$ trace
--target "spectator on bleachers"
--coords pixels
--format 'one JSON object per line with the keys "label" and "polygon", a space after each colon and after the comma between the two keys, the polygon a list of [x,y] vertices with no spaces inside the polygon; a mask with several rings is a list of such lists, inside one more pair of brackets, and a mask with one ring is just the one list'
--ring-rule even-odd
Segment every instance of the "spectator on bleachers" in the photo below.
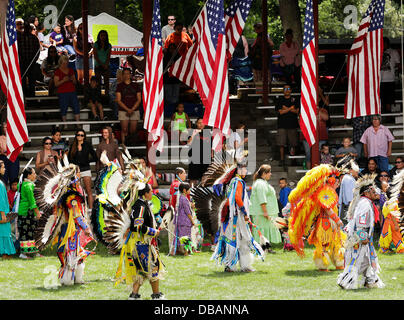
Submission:
{"label": "spectator on bleachers", "polygon": [[[75,86],[77,82],[73,69],[69,68],[68,63],[69,63],[69,59],[66,55],[62,55],[59,59],[58,68],[54,73],[54,81],[57,91],[59,98],[59,102],[61,113],[62,121],[66,123],[66,116],[69,105],[73,108],[74,117],[76,121],[80,121],[80,108]],[[67,126],[65,125],[64,129],[67,129]],[[75,126],[78,127],[78,125]]]}
{"label": "spectator on bleachers", "polygon": [[38,26],[37,32],[37,36],[40,43],[41,49],[41,51],[43,51],[50,47],[51,45],[50,46],[49,42],[45,42],[45,37],[43,33],[46,29],[43,23],[40,23]]}
{"label": "spectator on bleachers", "polygon": [[32,24],[36,27],[34,28],[38,28],[39,24],[39,20],[37,16],[33,15],[31,15],[28,19],[27,21],[31,24]]}
{"label": "spectator on bleachers", "polygon": [[380,97],[382,105],[382,112],[391,113],[391,105],[395,103],[395,72],[397,67],[400,63],[400,57],[397,51],[390,47],[390,41],[388,37],[383,37],[383,57],[380,72],[381,81],[380,84]]}
{"label": "spectator on bleachers", "polygon": [[275,110],[278,115],[278,121],[277,144],[280,150],[280,157],[281,165],[285,167],[285,147],[290,146],[290,155],[295,155],[295,149],[297,145],[298,139],[298,135],[297,128],[299,128],[298,118],[300,107],[299,109],[300,104],[297,98],[291,96],[292,90],[290,85],[285,85],[283,91],[284,95],[279,100],[276,106]]}
{"label": "spectator on bleachers", "polygon": [[22,86],[25,97],[30,97],[35,96],[35,85],[36,81],[40,76],[37,71],[36,66],[36,62],[39,56],[40,52],[40,45],[39,41],[37,37],[31,33],[31,27],[29,22],[24,22],[23,32],[17,32],[18,54],[20,67],[20,71],[22,79]]}
{"label": "spectator on bleachers", "polygon": [[[262,68],[263,68],[262,64],[262,60],[263,56],[262,55],[264,46],[263,39],[263,23],[255,23],[254,26],[254,30],[257,34],[256,38],[254,42],[251,47],[249,54],[252,64],[253,73],[254,77],[254,81],[255,83],[259,82],[263,82]],[[269,88],[271,81],[271,75],[270,68],[271,64],[272,52],[274,45],[273,41],[268,34],[267,40],[267,44],[264,44],[267,46],[268,62],[268,76]]]}
{"label": "spectator on bleachers", "polygon": [[80,176],[83,182],[85,191],[87,195],[88,199],[88,203],[89,209],[92,209],[93,202],[92,183],[92,178],[91,171],[90,162],[96,162],[98,158],[91,143],[86,140],[86,134],[84,130],[80,129],[76,131],[74,140],[69,149],[68,156],[69,162],[79,166],[80,172]]}
{"label": "spectator on bleachers", "polygon": [[377,177],[377,178],[380,182],[384,181],[388,183],[390,182],[389,172],[387,171],[381,171]]}
{"label": "spectator on bleachers", "polygon": [[58,153],[58,157],[61,158],[63,157],[64,153],[68,151],[68,144],[64,138],[62,138],[62,134],[61,129],[57,126],[56,126],[52,128],[51,136],[52,140],[52,146],[51,148]]}
{"label": "spectator on bleachers", "polygon": [[55,165],[57,164],[57,160],[59,156],[57,151],[53,150],[52,149],[52,139],[49,137],[45,137],[42,141],[42,150],[38,151],[36,155],[35,167],[38,174],[42,173],[42,171],[46,168],[51,171],[51,164]]}
{"label": "spectator on bleachers", "polygon": [[360,140],[363,144],[364,150],[364,154],[366,158],[375,158],[377,165],[380,170],[387,171],[389,170],[389,162],[388,158],[391,154],[392,150],[392,142],[394,139],[394,137],[388,128],[382,125],[381,124],[381,115],[372,115],[372,126],[367,129],[362,136]]}
{"label": "spectator on bleachers", "polygon": [[41,65],[41,70],[44,77],[44,81],[48,86],[48,95],[50,96],[55,94],[54,73],[57,68],[58,68],[59,56],[57,53],[57,50],[55,46],[50,46],[48,50],[48,54],[47,58],[44,59]]}
{"label": "spectator on bleachers", "polygon": [[63,36],[64,41],[63,42],[63,46],[67,51],[69,55],[71,60],[75,58],[75,51],[73,45],[74,38],[76,35],[76,30],[74,21],[74,17],[72,15],[69,15],[65,16],[65,22],[62,28],[61,27],[61,32]]}
{"label": "spectator on bleachers", "polygon": [[174,31],[173,33],[169,34],[164,43],[164,48],[167,49],[173,42],[176,46],[177,52],[182,56],[186,54],[189,48],[192,46],[193,42],[187,33],[182,31],[183,29],[183,24],[180,22],[175,22]]}
{"label": "spectator on bleachers", "polygon": [[[80,23],[77,29],[76,35],[73,41],[73,46],[76,54],[76,58],[75,63],[77,74],[79,84],[83,84],[84,78],[84,71],[83,58],[84,56],[83,49],[84,51],[82,35],[83,29],[82,23]],[[89,74],[89,78],[91,78],[93,71],[93,45],[94,41],[90,33],[88,33],[88,54]]]}
{"label": "spectator on bleachers", "polygon": [[140,119],[139,107],[142,99],[141,94],[141,90],[137,83],[132,82],[130,69],[127,68],[123,70],[123,81],[117,86],[116,93],[116,100],[119,106],[118,119],[120,120],[121,128],[121,140],[122,144],[125,144],[128,135],[134,135],[137,129],[137,124]]}
{"label": "spectator on bleachers", "polygon": [[98,172],[105,166],[100,160],[101,155],[104,150],[107,156],[110,161],[117,159],[121,167],[123,172],[125,171],[125,167],[121,152],[119,149],[118,145],[115,141],[113,137],[112,128],[109,126],[103,126],[101,133],[102,135],[100,143],[97,145],[96,152],[97,159],[96,166],[96,171]]}
{"label": "spectator on bleachers", "polygon": [[[300,71],[301,61],[300,48],[297,42],[293,40],[293,29],[287,29],[285,33],[285,41],[280,45],[279,49],[281,58],[280,59],[280,66],[284,75],[286,78],[286,83],[292,86],[299,86],[300,82]],[[293,75],[293,81],[291,80]]]}
{"label": "spectator on bleachers", "polygon": [[280,210],[281,210],[287,205],[288,201],[288,197],[292,189],[288,187],[288,183],[286,178],[283,177],[279,179],[279,186],[280,190],[279,195],[279,202],[281,205]]}
{"label": "spectator on bleachers", "polygon": [[10,209],[11,211],[14,205],[14,202],[15,196],[18,186],[18,182],[19,182],[18,178],[13,179],[10,184],[10,188],[7,192],[7,196],[9,204]]}
{"label": "spectator on bleachers", "polygon": [[[179,102],[180,86],[181,82],[177,77],[171,76],[169,72],[165,72],[163,75],[164,89],[164,99],[165,105],[177,104]],[[176,50],[176,45],[173,43],[168,46],[167,51],[164,51],[163,62],[163,70],[167,70],[169,66],[171,66],[180,56]]]}
{"label": "spectator on bleachers", "polygon": [[106,30],[102,30],[97,34],[97,39],[93,46],[94,52],[95,76],[96,76],[98,85],[99,85],[101,89],[101,78],[103,78],[103,82],[105,90],[105,95],[108,96],[109,94],[109,88],[110,68],[109,66],[112,46],[109,41],[108,33]]}
{"label": "spectator on bleachers", "polygon": [[228,148],[227,151],[231,152],[237,158],[242,158],[243,156],[243,151],[245,150],[244,146],[248,141],[248,140],[245,123],[241,122],[240,122],[235,126],[234,126],[231,134],[228,139],[226,146]]}
{"label": "spectator on bleachers", "polygon": [[379,175],[381,171],[378,167],[376,160],[373,158],[369,158],[366,167],[360,172],[360,176],[362,176],[366,174],[375,174]]}
{"label": "spectator on bleachers", "polygon": [[192,25],[189,25],[187,28],[187,32],[192,41],[194,41],[193,29]]}
{"label": "spectator on bleachers", "polygon": [[320,164],[330,164],[332,165],[334,161],[333,159],[333,155],[330,153],[329,146],[329,145],[325,143],[321,145],[320,162]]}
{"label": "spectator on bleachers", "polygon": [[10,186],[9,185],[15,178],[19,178],[18,177],[20,166],[20,162],[18,158],[13,162],[10,161],[7,156],[7,140],[6,136],[7,130],[7,123],[5,120],[2,124],[0,135],[0,159],[4,162],[6,170],[2,178],[6,186]]}
{"label": "spectator on bleachers", "polygon": [[402,156],[397,156],[395,160],[395,165],[389,172],[390,179],[393,179],[394,176],[402,171],[404,167],[404,157]]}
{"label": "spectator on bleachers", "polygon": [[353,147],[357,150],[358,154],[357,160],[359,164],[363,163],[364,154],[363,151],[363,144],[360,140],[362,136],[365,131],[372,123],[371,116],[359,116],[361,117],[356,117],[352,119],[353,137]]}
{"label": "spectator on bleachers", "polygon": [[347,155],[349,155],[356,158],[358,155],[358,153],[351,143],[351,139],[348,137],[344,137],[342,142],[342,146],[335,152],[335,156],[336,160],[338,160],[346,156]]}
{"label": "spectator on bleachers", "polygon": [[21,18],[17,18],[16,21],[16,27],[17,33],[22,33],[24,30],[24,20]]}
{"label": "spectator on bleachers", "polygon": [[164,43],[169,35],[174,32],[174,26],[176,21],[176,17],[173,15],[169,15],[167,19],[168,19],[168,24],[162,27],[161,31],[162,35],[162,39],[163,43]]}
{"label": "spectator on bleachers", "polygon": [[[106,120],[106,117],[104,117],[104,114],[101,96],[101,90],[98,82],[96,77],[92,76],[90,80],[89,86],[86,92],[86,101],[92,112],[93,117],[95,121],[104,120]],[[97,112],[98,109],[98,114]]]}
{"label": "spectator on bleachers", "polygon": [[154,192],[159,190],[155,190],[158,188],[158,182],[155,175],[152,170],[152,168],[147,166],[147,163],[145,158],[144,157],[140,157],[139,160],[140,164],[143,169],[142,172],[144,172],[145,177],[149,179],[149,182],[148,182],[152,187]]}
{"label": "spectator on bleachers", "polygon": [[60,24],[58,24],[53,28],[53,32],[51,32],[49,38],[51,45],[55,46],[59,54],[66,54],[69,52],[64,48],[63,44],[64,40],[63,36],[61,32],[61,28]]}
{"label": "spectator on bleachers", "polygon": [[178,135],[180,143],[181,143],[181,138],[180,140],[181,133],[186,132],[191,128],[191,122],[187,113],[184,112],[184,104],[180,102],[177,106],[176,110],[173,114],[171,118],[171,123],[172,133]]}
{"label": "spectator on bleachers", "polygon": [[114,119],[118,119],[118,105],[116,101],[116,89],[118,85],[122,82],[122,69],[118,69],[116,72],[116,78],[111,80],[109,93],[110,101],[110,105],[114,106],[113,107],[114,117]]}

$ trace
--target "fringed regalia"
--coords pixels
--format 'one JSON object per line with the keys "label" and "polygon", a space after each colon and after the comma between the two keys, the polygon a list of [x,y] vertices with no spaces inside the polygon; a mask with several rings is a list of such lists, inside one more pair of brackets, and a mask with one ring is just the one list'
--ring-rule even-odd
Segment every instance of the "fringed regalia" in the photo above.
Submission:
{"label": "fringed regalia", "polygon": [[344,159],[344,165],[336,168],[330,165],[323,164],[315,167],[308,171],[305,175],[298,183],[296,187],[289,195],[289,201],[291,206],[288,232],[290,241],[299,256],[304,256],[304,237],[308,237],[308,243],[314,245],[315,249],[313,259],[316,266],[319,270],[327,270],[331,261],[337,269],[342,269],[344,253],[343,242],[346,237],[338,225],[340,222],[337,213],[338,196],[333,187],[336,182],[335,176],[339,176],[340,172],[346,169],[346,163],[348,159]]}
{"label": "fringed regalia", "polygon": [[[39,250],[43,250],[49,244],[53,245],[57,243],[57,254],[61,264],[59,272],[59,277],[61,284],[68,285],[75,283],[83,283],[84,268],[85,266],[84,262],[87,257],[95,252],[84,249],[88,242],[94,240],[90,235],[89,228],[87,221],[87,206],[84,193],[79,181],[78,173],[79,169],[76,165],[68,163],[66,156],[64,168],[58,161],[58,172],[55,166],[44,170],[38,178],[34,192],[38,200],[38,206],[42,209],[43,213],[39,220],[35,233],[35,243]],[[87,229],[87,235],[84,233]]]}
{"label": "fringed regalia", "polygon": [[254,239],[247,223],[244,218],[249,216],[248,206],[249,204],[245,181],[240,176],[236,175],[230,182],[227,192],[227,199],[225,207],[221,214],[220,232],[217,245],[211,259],[219,262],[231,270],[234,270],[238,262],[242,271],[246,271],[251,270],[252,257],[251,253],[257,254],[263,259],[264,253],[260,245]]}
{"label": "fringed regalia", "polygon": [[[161,279],[164,272],[164,268],[161,260],[159,254],[156,238],[155,238],[157,230],[156,222],[147,202],[139,197],[133,206],[130,218],[130,224],[129,231],[121,251],[119,266],[116,274],[117,284],[125,278],[127,284],[139,283],[141,285],[146,278],[151,282]],[[125,273],[123,276],[123,265],[125,269]]]}
{"label": "fringed regalia", "polygon": [[[379,277],[380,268],[375,248],[373,242],[374,226],[378,219],[378,210],[372,200],[363,195],[362,188],[375,188],[374,183],[375,175],[366,175],[356,181],[356,186],[354,190],[354,198],[350,204],[347,215],[349,223],[346,227],[347,235],[345,258],[345,267],[343,272],[338,276],[337,283],[342,289],[356,289],[364,286],[381,288],[385,285]],[[362,274],[363,280],[358,279]]]}

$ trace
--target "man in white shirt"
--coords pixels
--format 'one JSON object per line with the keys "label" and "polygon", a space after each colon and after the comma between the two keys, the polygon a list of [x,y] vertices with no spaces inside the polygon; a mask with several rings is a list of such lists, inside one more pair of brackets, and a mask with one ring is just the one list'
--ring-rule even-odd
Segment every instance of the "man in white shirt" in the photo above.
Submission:
{"label": "man in white shirt", "polygon": [[168,17],[168,24],[166,25],[162,28],[162,40],[164,43],[169,34],[173,33],[175,30],[174,31],[174,26],[176,21],[176,17],[172,15],[171,15],[169,16]]}
{"label": "man in white shirt", "polygon": [[398,52],[390,47],[390,42],[388,38],[384,36],[383,40],[384,44],[383,59],[382,58],[381,72],[381,76],[380,93],[382,105],[382,112],[391,112],[391,105],[395,103],[395,71],[400,62],[400,58]]}
{"label": "man in white shirt", "polygon": [[356,179],[358,178],[360,170],[356,163],[349,168],[349,173],[344,175],[341,182],[339,193],[339,216],[345,225],[347,224],[347,220],[346,215],[349,205],[353,198],[353,192],[356,183]]}

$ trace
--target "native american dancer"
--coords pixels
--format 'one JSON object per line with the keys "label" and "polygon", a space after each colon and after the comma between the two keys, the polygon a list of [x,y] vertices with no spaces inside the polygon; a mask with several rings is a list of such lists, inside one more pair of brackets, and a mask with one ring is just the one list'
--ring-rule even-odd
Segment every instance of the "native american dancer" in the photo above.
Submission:
{"label": "native american dancer", "polygon": [[[342,289],[356,289],[364,286],[370,288],[383,288],[384,284],[378,275],[380,268],[375,248],[373,244],[374,225],[379,220],[379,213],[373,201],[379,198],[374,181],[376,175],[365,175],[357,180],[354,192],[354,197],[348,209],[347,217],[349,222],[345,229],[346,229],[348,237],[346,244],[345,259],[345,270],[338,276],[337,283]],[[363,275],[362,281],[358,278]]]}
{"label": "native american dancer", "polygon": [[[384,221],[379,241],[380,248],[380,252],[383,253],[394,251],[397,253],[404,253],[403,235],[404,233],[404,187],[403,189],[404,181],[404,171],[399,172],[401,173],[395,175],[391,184],[387,191],[388,199],[384,204],[382,209],[382,213],[384,217]],[[401,233],[400,230],[400,223],[401,225]]]}
{"label": "native american dancer", "polygon": [[64,167],[59,160],[57,167],[53,166],[43,171],[38,177],[34,192],[36,198],[38,202],[38,206],[44,212],[38,222],[34,237],[36,245],[40,251],[50,244],[57,244],[57,254],[61,264],[59,272],[59,279],[61,284],[66,285],[71,285],[75,283],[84,283],[83,277],[85,264],[84,262],[87,257],[94,252],[85,249],[86,244],[93,240],[90,229],[87,223],[87,206],[85,194],[80,184],[80,178],[78,166],[69,163],[66,157],[64,157]]}
{"label": "native american dancer", "polygon": [[344,261],[344,252],[343,243],[346,237],[341,229],[342,223],[338,215],[338,196],[335,190],[337,187],[337,182],[336,178],[342,173],[347,172],[354,162],[351,157],[345,157],[338,162],[336,168],[330,165],[324,164],[315,167],[308,171],[305,175],[298,183],[296,187],[289,195],[289,200],[291,208],[288,234],[291,243],[299,256],[304,256],[304,237],[309,235],[307,239],[309,244],[313,244],[315,248],[313,256],[314,263],[318,270],[323,271],[328,271],[330,262],[338,269],[343,269]]}

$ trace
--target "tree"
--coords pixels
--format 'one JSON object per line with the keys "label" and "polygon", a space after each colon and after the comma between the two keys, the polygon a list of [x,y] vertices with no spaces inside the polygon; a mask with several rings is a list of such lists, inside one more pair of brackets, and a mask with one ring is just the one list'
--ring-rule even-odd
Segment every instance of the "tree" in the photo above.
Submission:
{"label": "tree", "polygon": [[289,28],[293,30],[294,35],[294,39],[302,46],[302,27],[301,12],[298,0],[279,0],[279,14],[282,22],[283,30],[284,32]]}
{"label": "tree", "polygon": [[94,16],[104,12],[112,16],[116,16],[116,7],[115,0],[105,0],[101,1],[97,0],[89,0],[89,7],[88,5],[89,10],[89,14]]}

